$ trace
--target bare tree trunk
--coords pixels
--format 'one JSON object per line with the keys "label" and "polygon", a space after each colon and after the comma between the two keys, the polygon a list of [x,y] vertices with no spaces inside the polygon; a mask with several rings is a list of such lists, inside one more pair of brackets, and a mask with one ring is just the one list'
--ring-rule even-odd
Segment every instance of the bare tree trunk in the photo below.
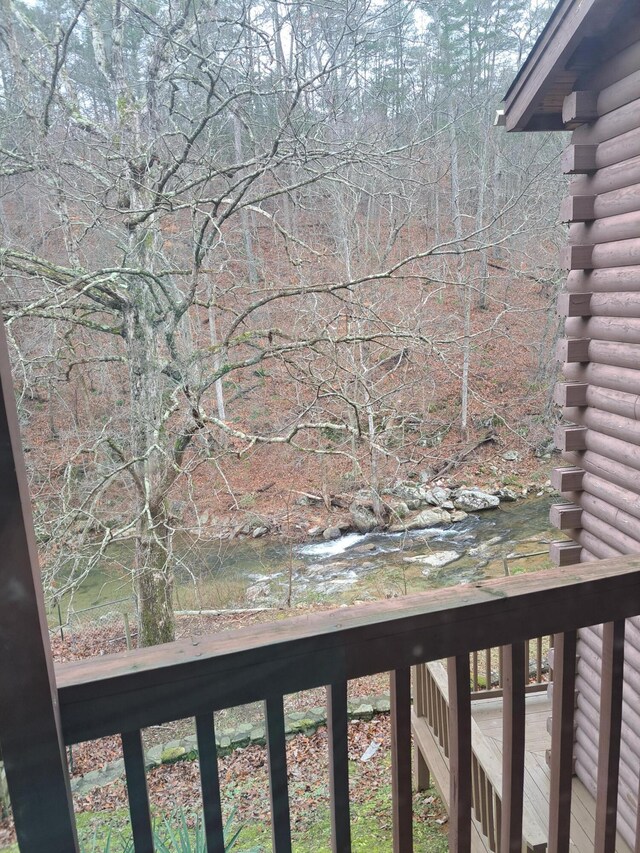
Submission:
{"label": "bare tree trunk", "polygon": [[[214,352],[214,368],[216,372],[219,372],[223,362],[223,355],[219,350],[218,345],[219,343],[217,331],[217,325],[215,307],[215,294],[213,286],[210,286],[209,292],[208,309],[209,331],[211,345]],[[226,421],[226,414],[222,378],[217,378],[214,384],[218,416],[222,421]]]}
{"label": "bare tree trunk", "polygon": [[[462,375],[461,380],[461,405],[460,428],[462,437],[466,439],[468,435],[468,408],[469,386],[470,344],[471,318],[471,290],[470,283],[465,280],[463,255],[459,255],[456,264],[456,277],[458,286],[462,291],[461,297],[463,305]],[[449,119],[451,174],[451,209],[454,228],[454,234],[457,241],[462,241],[463,237],[460,206],[460,193],[458,144],[455,109],[451,107]]]}
{"label": "bare tree trunk", "polygon": [[[258,282],[258,275],[249,218],[246,208],[242,207],[240,211],[240,221],[244,248],[247,262],[248,278],[250,285],[255,286]],[[243,159],[242,138],[242,123],[235,112],[233,116],[234,140],[235,153],[237,162],[241,163]]]}
{"label": "bare tree trunk", "polygon": [[138,642],[140,646],[148,646],[172,641],[175,637],[175,623],[173,603],[173,577],[171,551],[171,529],[168,523],[165,501],[162,501],[160,505],[141,518],[138,525],[136,544],[136,585],[138,604],[139,635]]}
{"label": "bare tree trunk", "polygon": [[[484,222],[484,218],[487,177],[487,143],[486,140],[482,147],[480,174],[478,184],[478,193],[477,210],[475,224],[477,232],[482,229]],[[478,306],[482,311],[488,308],[488,249],[481,249],[479,253],[478,272],[477,278],[479,283]],[[484,242],[484,235],[480,234],[479,239]]]}
{"label": "bare tree trunk", "polygon": [[376,446],[376,431],[373,406],[368,402],[367,410],[370,476],[369,476],[373,510],[376,520],[379,525],[383,525],[386,521],[383,503],[380,496],[380,484],[378,466],[378,452]]}

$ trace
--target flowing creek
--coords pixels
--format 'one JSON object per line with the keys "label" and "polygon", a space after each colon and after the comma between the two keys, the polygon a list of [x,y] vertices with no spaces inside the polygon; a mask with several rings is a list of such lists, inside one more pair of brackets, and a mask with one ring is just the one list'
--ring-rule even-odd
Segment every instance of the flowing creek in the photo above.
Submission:
{"label": "flowing creek", "polygon": [[[330,603],[342,604],[384,598],[431,589],[548,567],[547,545],[553,536],[547,517],[552,498],[545,496],[502,504],[498,509],[472,514],[457,524],[400,534],[381,533],[349,534],[337,540],[291,544],[275,539],[248,539],[201,542],[182,537],[177,540],[176,608],[185,610],[251,606],[279,606],[286,602],[291,591],[291,604]],[[132,551],[126,544],[112,547],[105,565],[91,572],[74,595],[72,607],[76,614],[88,607],[87,615],[96,620],[113,604],[116,611],[131,610],[130,593],[130,580],[125,568],[131,563]],[[68,602],[62,601],[62,613],[65,620]],[[52,625],[57,619],[58,613],[52,614]]]}

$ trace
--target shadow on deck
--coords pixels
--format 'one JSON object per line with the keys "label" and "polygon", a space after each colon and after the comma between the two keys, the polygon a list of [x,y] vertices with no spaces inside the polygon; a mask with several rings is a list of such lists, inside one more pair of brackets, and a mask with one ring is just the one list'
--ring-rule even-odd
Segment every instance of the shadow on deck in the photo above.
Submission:
{"label": "shadow on deck", "polygon": [[[500,853],[499,831],[501,818],[502,738],[502,698],[486,695],[472,702],[472,786],[473,818],[472,853]],[[445,804],[449,805],[449,760],[448,683],[446,665],[441,661],[414,668],[414,708],[412,722],[415,750],[415,773],[419,789],[427,786],[430,774]],[[527,853],[543,853],[547,850],[550,779],[547,754],[552,742],[547,727],[551,714],[551,701],[546,692],[532,692],[526,696],[526,724],[523,835],[523,850]],[[595,820],[595,799],[575,776],[573,780],[570,850],[574,853],[586,853],[594,850]],[[631,853],[631,848],[617,835],[616,853]]]}

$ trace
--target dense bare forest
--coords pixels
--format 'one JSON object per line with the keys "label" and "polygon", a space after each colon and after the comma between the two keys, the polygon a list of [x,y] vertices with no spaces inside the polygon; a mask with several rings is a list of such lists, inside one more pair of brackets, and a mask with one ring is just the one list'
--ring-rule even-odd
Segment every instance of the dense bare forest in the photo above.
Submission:
{"label": "dense bare forest", "polygon": [[[500,98],[549,14],[549,4],[532,0],[312,0],[305,2],[210,0],[65,0],[61,3],[0,0],[0,256],[3,306],[29,457],[46,580],[61,587],[77,582],[113,540],[136,539],[135,574],[144,644],[172,639],[172,538],[182,525],[214,536],[221,506],[242,513],[241,493],[269,486],[283,505],[304,489],[324,494],[367,486],[376,516],[383,517],[383,487],[471,446],[490,431],[532,450],[544,440],[555,325],[551,310],[559,278],[555,259],[562,234],[555,225],[563,183],[555,177],[562,138],[538,134],[513,139],[492,123]],[[80,542],[93,542],[93,557],[76,559]]]}

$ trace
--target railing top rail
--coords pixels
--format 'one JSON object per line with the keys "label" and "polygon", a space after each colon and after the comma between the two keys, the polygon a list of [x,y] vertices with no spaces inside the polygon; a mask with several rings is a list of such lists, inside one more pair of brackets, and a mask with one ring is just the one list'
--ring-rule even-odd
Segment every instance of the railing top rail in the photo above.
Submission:
{"label": "railing top rail", "polygon": [[640,614],[640,558],[624,557],[439,590],[434,592],[287,619],[277,623],[247,627],[150,648],[58,665],[56,674],[65,740],[70,743],[161,723],[280,695],[455,655]]}

